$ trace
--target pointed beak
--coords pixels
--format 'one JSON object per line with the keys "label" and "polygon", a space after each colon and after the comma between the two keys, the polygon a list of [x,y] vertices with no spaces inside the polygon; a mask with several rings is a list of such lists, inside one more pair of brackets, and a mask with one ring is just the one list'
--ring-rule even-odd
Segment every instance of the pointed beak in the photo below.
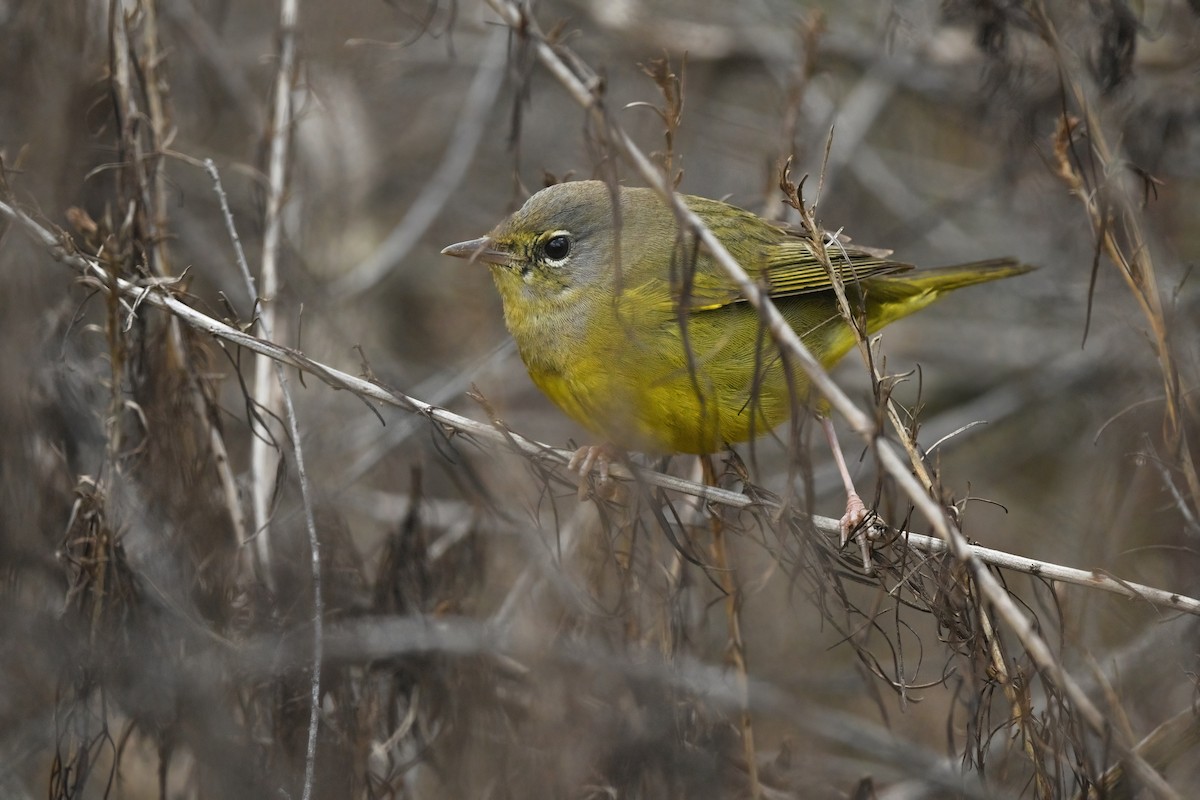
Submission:
{"label": "pointed beak", "polygon": [[512,254],[498,247],[491,238],[485,236],[477,239],[456,243],[444,248],[440,253],[455,257],[481,261],[485,263],[506,266],[511,265],[513,258]]}

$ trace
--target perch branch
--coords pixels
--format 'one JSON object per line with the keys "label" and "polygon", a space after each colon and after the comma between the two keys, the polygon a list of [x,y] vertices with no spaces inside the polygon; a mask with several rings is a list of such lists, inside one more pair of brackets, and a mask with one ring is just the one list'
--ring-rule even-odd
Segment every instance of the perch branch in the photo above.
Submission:
{"label": "perch branch", "polygon": [[[120,278],[114,284],[123,295],[172,314],[198,330],[310,374],[335,389],[349,390],[360,397],[415,413],[440,426],[449,436],[462,435],[493,446],[510,447],[520,455],[565,465],[573,452],[556,449],[512,432],[501,432],[490,424],[465,417],[314,360],[300,352],[244,332],[192,308],[167,292],[165,286],[155,283],[140,285]],[[1050,580],[1096,589],[1145,602],[1163,609],[1200,616],[1200,599],[1124,580],[1097,571],[1072,568],[988,548],[964,543],[971,556],[981,563]],[[651,485],[736,509],[774,511],[778,508],[731,490],[714,487],[640,467],[634,473],[620,463],[610,464],[610,476],[623,480],[639,480]],[[71,250],[50,231],[18,209],[0,199],[0,213],[13,220],[55,258],[107,287],[111,277],[105,268],[94,259]],[[931,553],[949,552],[949,545],[939,537],[901,531],[898,539],[916,550]],[[835,538],[839,537],[839,521],[829,517],[811,516],[814,527],[820,534]]]}

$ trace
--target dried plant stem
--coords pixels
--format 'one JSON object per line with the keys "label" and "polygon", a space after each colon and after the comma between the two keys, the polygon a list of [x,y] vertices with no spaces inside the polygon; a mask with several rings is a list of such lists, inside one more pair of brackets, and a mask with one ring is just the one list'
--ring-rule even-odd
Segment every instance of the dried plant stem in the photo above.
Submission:
{"label": "dried plant stem", "polygon": [[[935,485],[909,427],[902,423],[897,407],[890,395],[878,391],[883,378],[870,351],[870,344],[850,305],[839,271],[833,266],[827,245],[838,246],[836,236],[827,241],[822,236],[815,236],[813,250],[829,275],[844,319],[854,333],[864,364],[871,372],[877,396],[883,401],[889,421],[907,454],[915,476],[929,497],[934,495]],[[1017,686],[1008,671],[1001,644],[986,607],[979,606],[977,613],[993,676],[1000,685],[1012,709],[1012,720],[1021,734],[1023,748],[1033,767],[1037,797],[1052,798],[1053,790],[1042,759],[1036,749],[1037,738],[1030,726],[1028,684]],[[806,205],[797,188],[791,184],[785,167],[780,186],[790,197],[791,204],[798,210],[805,225],[811,231],[821,230],[815,218],[815,205]],[[827,143],[826,154],[831,150]]]}
{"label": "dried plant stem", "polygon": [[[159,71],[160,54],[156,2],[142,3],[145,56],[139,61],[139,74],[149,114],[143,115],[137,105],[132,85],[133,62],[128,31],[120,4],[113,3],[110,36],[112,51],[112,83],[121,123],[121,147],[128,149],[128,166],[137,183],[146,225],[145,241],[149,244],[148,263],[153,275],[163,279],[172,278],[166,246],[166,201],[163,153],[172,137],[161,89],[165,82]],[[169,320],[167,345],[171,352],[170,362],[179,365],[186,376],[188,398],[197,424],[205,430],[232,531],[240,546],[248,541],[247,522],[223,434],[210,415],[210,405],[196,370],[188,368],[192,358],[178,319]],[[153,149],[147,153],[137,132],[138,123],[147,116],[150,122]]]}
{"label": "dried plant stem", "polygon": [[[882,378],[871,352],[871,344],[859,323],[860,317],[853,311],[846,293],[840,271],[834,268],[828,247],[840,248],[837,234],[827,235],[814,235],[811,240],[813,253],[827,271],[843,318],[854,334],[859,352],[865,365],[870,372],[877,396],[881,399],[892,427],[909,457],[912,469],[926,492],[933,494],[934,482],[924,462],[924,457],[910,433],[909,428],[902,422],[897,408],[890,395],[881,393],[879,389]],[[816,202],[811,207],[805,203],[798,187],[793,186],[789,179],[790,157],[786,164],[780,181],[781,187],[790,197],[790,203],[800,214],[803,223],[809,231],[818,232],[822,230],[815,217]],[[827,139],[820,186],[825,186],[825,174],[833,141],[833,130]]]}
{"label": "dried plant stem", "polygon": [[306,747],[305,772],[303,796],[304,800],[310,800],[313,792],[321,703],[322,669],[324,654],[324,599],[322,585],[321,550],[315,520],[315,508],[301,445],[301,434],[285,371],[279,362],[273,361],[283,400],[292,440],[298,479],[300,485],[305,515],[306,529],[309,539],[310,561],[313,597],[312,625],[313,629],[313,648],[311,656],[310,695],[310,715]]}
{"label": "dried plant stem", "polygon": [[1037,721],[1031,719],[1030,708],[1029,685],[1027,681],[1017,685],[1009,671],[1005,660],[1001,643],[986,609],[979,607],[977,614],[991,666],[992,676],[1000,685],[1011,708],[1012,721],[1021,735],[1023,750],[1030,762],[1034,772],[1035,797],[1051,800],[1055,795],[1052,782],[1046,772],[1045,764],[1038,750],[1039,738],[1034,727]]}
{"label": "dried plant stem", "polygon": [[[275,106],[271,122],[271,140],[268,167],[268,196],[261,268],[260,322],[269,337],[276,319],[274,300],[279,287],[278,262],[292,120],[291,93],[296,74],[295,37],[298,14],[297,0],[281,0],[279,27],[279,63],[274,91]],[[302,495],[310,548],[311,577],[313,582],[313,646],[310,680],[310,715],[307,735],[303,800],[310,800],[313,792],[321,703],[321,673],[324,645],[324,605],[321,578],[320,544],[316,528],[313,500],[305,466],[298,423],[285,372],[280,361],[260,356],[255,365],[256,396],[269,410],[275,407],[273,390],[277,385],[285,407]],[[252,452],[259,549],[265,568],[269,563],[270,546],[267,528],[270,498],[274,491],[274,471],[267,472],[272,451],[265,437],[255,437]],[[269,368],[274,368],[277,384],[270,381]]]}
{"label": "dried plant stem", "polygon": [[[259,305],[259,324],[266,338],[275,338],[275,298],[279,287],[278,262],[292,117],[291,92],[295,77],[295,33],[298,17],[297,0],[283,0],[280,7],[279,62],[275,85],[268,171],[268,195],[261,270],[261,295],[256,287],[217,171],[211,159],[204,162],[219,199],[227,229],[248,294]],[[295,460],[309,542],[313,603],[313,648],[311,657],[309,726],[307,733],[303,798],[309,800],[313,792],[320,716],[324,649],[324,607],[320,542],[316,526],[313,494],[305,463],[298,418],[283,363],[262,353],[255,363],[255,396],[273,417],[279,399],[282,403]],[[275,492],[275,470],[271,468],[274,437],[256,436],[252,444],[252,474],[257,533],[256,541],[263,581],[270,587],[270,566],[269,504]]]}
{"label": "dried plant stem", "polygon": [[[283,0],[280,9],[278,68],[273,90],[274,106],[269,128],[268,189],[257,301],[260,322],[265,330],[276,332],[276,302],[279,286],[278,265],[287,176],[288,154],[292,125],[291,95],[296,73],[295,52],[296,0]],[[256,548],[265,576],[270,575],[270,506],[275,493],[276,455],[275,437],[267,430],[252,439],[251,454],[252,502],[256,533]],[[255,360],[254,379],[254,395],[257,403],[268,412],[259,418],[265,420],[278,415],[279,399],[270,359],[262,357]]]}
{"label": "dried plant stem", "polygon": [[[877,395],[883,401],[889,421],[907,454],[915,476],[927,494],[933,497],[935,485],[909,427],[902,423],[896,405],[890,395],[878,392],[882,378],[870,351],[870,342],[857,323],[858,318],[852,311],[839,271],[833,267],[827,244],[837,247],[836,236],[828,242],[821,236],[815,236],[813,249],[830,276],[842,315],[855,335],[859,351],[866,367],[870,370]],[[979,606],[977,613],[993,676],[1001,686],[1012,709],[1012,720],[1021,734],[1023,748],[1033,767],[1037,797],[1052,798],[1053,791],[1042,760],[1035,746],[1037,740],[1030,726],[1028,684],[1017,687],[1008,671],[1001,645],[986,607]],[[780,182],[810,231],[822,230],[815,219],[815,206],[806,205],[799,193],[789,182],[786,167]],[[827,143],[826,154],[831,150]]]}
{"label": "dried plant stem", "polygon": [[[126,164],[143,213],[141,221],[144,227],[144,239],[149,245],[147,254],[151,273],[160,276],[168,276],[163,249],[161,204],[152,190],[161,188],[157,180],[161,177],[161,154],[147,154],[140,132],[146,119],[136,103],[133,86],[133,58],[123,3],[113,3],[110,9],[110,71],[119,128],[118,146]],[[143,88],[147,95],[157,95],[153,65],[144,77]],[[157,103],[157,123],[162,124],[161,103]],[[155,180],[147,180],[146,169],[154,171]]]}
{"label": "dried plant stem", "polygon": [[159,67],[160,57],[157,18],[157,6],[155,0],[148,0],[141,5],[144,14],[143,37],[145,56],[139,65],[143,74],[143,84],[156,153],[145,164],[150,173],[150,179],[147,183],[150,204],[147,208],[150,240],[154,260],[157,264],[156,274],[166,277],[169,273],[164,233],[167,219],[163,149],[169,145],[170,133],[162,94],[160,88],[166,81],[160,77]]}
{"label": "dried plant stem", "polygon": [[[251,555],[245,515],[223,438],[215,426],[210,426],[210,441],[218,467],[218,472],[227,504],[234,519],[234,529],[239,548],[240,567],[243,577],[247,577],[253,573],[253,560]],[[205,159],[204,166],[213,181],[225,224],[234,245],[236,260],[244,275],[249,277],[252,301],[254,296],[253,281],[234,222],[227,197],[212,159]]]}
{"label": "dried plant stem", "polygon": [[[314,649],[312,658],[311,707],[308,748],[306,760],[305,798],[310,797],[315,759],[317,725],[320,702],[321,668],[323,657],[324,602],[319,538],[316,529],[313,495],[305,464],[299,426],[292,395],[283,366],[278,360],[269,359],[273,366],[284,406],[297,469],[310,548],[311,572],[313,583],[313,621]],[[204,166],[214,183],[214,190],[218,197],[227,231],[233,244],[237,263],[250,297],[256,297],[255,283],[245,255],[218,171],[211,159],[206,159]],[[266,320],[259,320],[268,338],[271,333]]]}
{"label": "dried plant stem", "polygon": [[656,553],[665,550],[665,566],[663,570],[665,592],[668,600],[660,606],[658,623],[660,648],[665,657],[672,658],[679,652],[681,642],[679,633],[671,618],[676,611],[674,606],[681,601],[681,591],[685,585],[687,563],[679,549],[660,539],[656,538],[653,543]]}
{"label": "dried plant stem", "polygon": [[[741,620],[742,591],[728,551],[724,521],[720,509],[714,506],[708,506],[707,513],[712,540],[711,551],[716,579],[724,595],[724,603],[729,633],[727,656],[735,674],[736,684],[741,695],[739,722],[749,782],[750,795],[753,800],[758,800],[762,794],[758,773],[757,754],[754,742],[753,727],[749,704],[748,669]],[[707,485],[718,486],[712,456],[701,456],[702,480]]]}
{"label": "dried plant stem", "polygon": [[1098,735],[1112,740],[1139,779],[1160,797],[1175,798],[1179,797],[1161,775],[1132,750],[1133,743],[1129,741],[1120,727],[1109,724],[1108,718],[1103,714],[1066,670],[1037,630],[1035,621],[1022,611],[981,561],[973,555],[962,534],[932,499],[922,491],[919,484],[906,469],[907,465],[892,447],[880,447],[878,451],[882,463],[913,501],[918,510],[931,522],[953,556],[967,565],[981,596],[991,604],[995,612],[1016,636],[1039,670],[1064,693],[1088,726]]}
{"label": "dried plant stem", "polygon": [[[802,56],[793,65],[786,83],[786,100],[781,121],[780,154],[794,154],[797,150],[797,134],[801,120],[804,100],[818,66],[817,57],[826,25],[824,11],[814,8],[796,22],[796,45]],[[763,201],[761,215],[767,219],[779,219],[784,211],[782,199],[773,182],[769,180],[766,195]]]}
{"label": "dried plant stem", "polygon": [[[1087,73],[1080,60],[1061,39],[1044,3],[1039,1],[1034,5],[1042,36],[1058,61],[1060,80],[1064,82],[1085,122],[1088,139],[1097,174],[1105,176],[1104,184],[1090,188],[1071,162],[1070,152],[1072,132],[1070,121],[1063,119],[1055,147],[1060,176],[1083,204],[1099,243],[1125,282],[1147,321],[1163,378],[1166,409],[1164,437],[1176,451],[1178,464],[1186,479],[1194,508],[1200,501],[1200,475],[1190,449],[1186,415],[1182,408],[1180,378],[1169,336],[1167,321],[1158,287],[1157,272],[1135,203],[1124,159],[1110,146],[1103,122],[1096,111],[1100,98],[1086,90],[1080,76]],[[1120,240],[1122,236],[1128,241],[1125,247]]]}

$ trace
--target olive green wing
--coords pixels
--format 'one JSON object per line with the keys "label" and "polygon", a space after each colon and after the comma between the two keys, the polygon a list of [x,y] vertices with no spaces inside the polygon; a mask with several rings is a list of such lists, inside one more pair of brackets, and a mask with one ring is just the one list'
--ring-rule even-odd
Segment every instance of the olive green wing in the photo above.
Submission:
{"label": "olive green wing", "polygon": [[[834,287],[829,272],[819,258],[812,237],[807,230],[791,228],[769,222],[750,212],[722,202],[694,196],[684,196],[686,203],[727,248],[752,280],[765,287],[770,297],[779,298],[829,291]],[[629,300],[635,307],[658,313],[676,314],[681,307],[696,313],[746,301],[741,291],[708,251],[695,245],[689,246],[676,242],[669,258],[669,268],[626,290],[632,292]],[[867,278],[913,269],[908,265],[888,260],[891,251],[856,246],[844,235],[823,233],[826,252],[841,282],[849,286]]]}
{"label": "olive green wing", "polygon": [[[775,243],[767,249],[760,278],[765,280],[769,296],[777,298],[828,291],[835,286],[829,270],[819,257],[814,242],[804,234],[789,233],[788,237]],[[840,237],[831,235],[825,245],[825,251],[839,281],[845,285],[854,284],[867,278],[911,270],[913,265],[888,260],[889,251],[855,246]]]}
{"label": "olive green wing", "polygon": [[[731,238],[722,237],[723,242],[734,242],[730,249],[750,278],[766,288],[768,296],[774,299],[829,291],[834,287],[829,271],[818,257],[814,243],[807,235],[776,227],[755,218],[754,222],[769,229],[755,232],[760,235]],[[745,298],[739,288],[710,254],[702,252],[695,256],[691,270],[685,258],[675,259],[679,265],[668,278],[670,299],[662,298],[675,309],[682,305],[694,312],[716,309],[733,303],[744,302]],[[858,247],[834,237],[826,245],[826,251],[840,281],[847,286],[868,278],[911,270],[911,265],[887,260],[888,251]]]}

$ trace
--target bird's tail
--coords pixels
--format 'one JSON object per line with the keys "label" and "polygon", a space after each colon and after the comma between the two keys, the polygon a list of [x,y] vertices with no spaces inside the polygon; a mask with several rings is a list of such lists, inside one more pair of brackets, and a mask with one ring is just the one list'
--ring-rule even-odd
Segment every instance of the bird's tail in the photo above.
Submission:
{"label": "bird's tail", "polygon": [[916,269],[863,280],[868,308],[869,332],[874,332],[894,321],[926,307],[947,292],[972,285],[1023,274],[1036,268],[1011,258],[998,258],[930,269]]}
{"label": "bird's tail", "polygon": [[1028,272],[1036,268],[1011,258],[995,258],[980,261],[936,268],[915,270],[897,274],[889,282],[908,284],[926,291],[941,293],[980,283],[1010,277]]}

